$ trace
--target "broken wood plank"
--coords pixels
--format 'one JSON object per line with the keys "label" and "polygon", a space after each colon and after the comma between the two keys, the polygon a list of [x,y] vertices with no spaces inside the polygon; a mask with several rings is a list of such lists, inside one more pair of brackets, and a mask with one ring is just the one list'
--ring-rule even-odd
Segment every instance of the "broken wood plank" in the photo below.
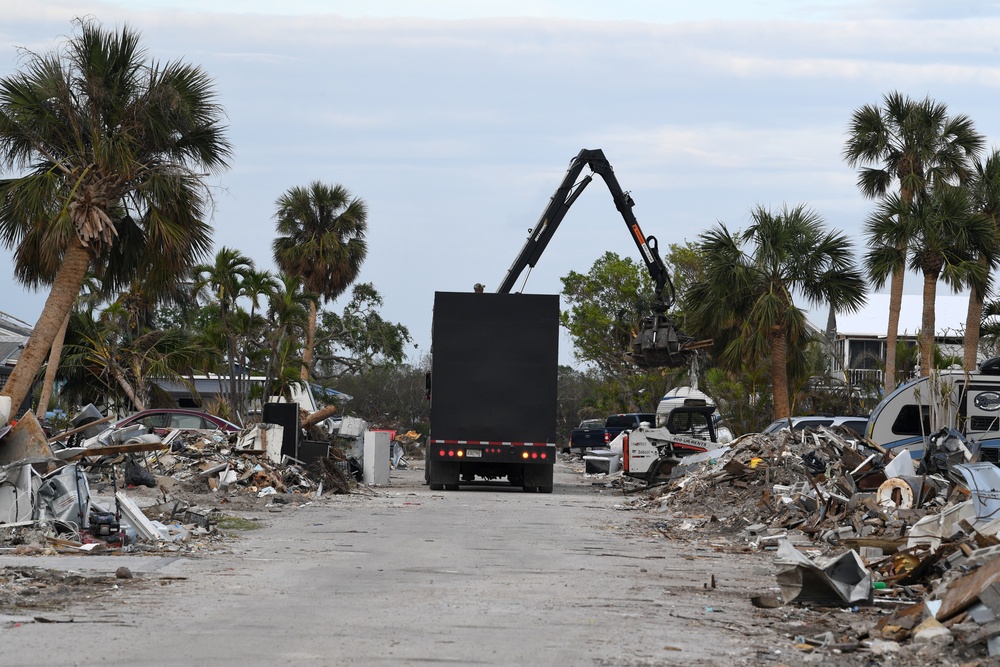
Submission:
{"label": "broken wood plank", "polygon": [[938,621],[944,621],[963,611],[976,602],[981,591],[1000,582],[1000,559],[995,559],[985,564],[975,571],[950,583],[942,599],[942,605],[937,615]]}

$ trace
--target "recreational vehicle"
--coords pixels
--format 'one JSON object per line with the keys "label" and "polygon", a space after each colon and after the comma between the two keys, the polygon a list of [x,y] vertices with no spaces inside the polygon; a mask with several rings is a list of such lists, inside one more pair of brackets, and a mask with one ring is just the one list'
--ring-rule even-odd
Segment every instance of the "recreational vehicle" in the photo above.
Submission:
{"label": "recreational vehicle", "polygon": [[954,427],[965,435],[972,449],[980,448],[980,460],[997,463],[1000,450],[1000,357],[982,362],[979,370],[967,372],[960,370],[942,370],[936,378],[924,376],[903,384],[885,397],[871,413],[865,435],[876,444],[893,451],[907,449],[915,459],[922,456],[926,437],[945,427]]}

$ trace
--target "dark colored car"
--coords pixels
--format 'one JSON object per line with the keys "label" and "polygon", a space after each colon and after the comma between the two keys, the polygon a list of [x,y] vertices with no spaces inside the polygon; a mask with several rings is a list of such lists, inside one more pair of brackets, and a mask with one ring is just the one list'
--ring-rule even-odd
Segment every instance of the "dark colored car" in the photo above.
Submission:
{"label": "dark colored car", "polygon": [[244,430],[239,426],[220,417],[196,410],[179,409],[151,409],[138,412],[115,423],[113,428],[122,428],[137,424],[141,424],[153,429],[157,432],[163,434],[173,429],[208,430],[220,430],[228,432],[237,432]]}

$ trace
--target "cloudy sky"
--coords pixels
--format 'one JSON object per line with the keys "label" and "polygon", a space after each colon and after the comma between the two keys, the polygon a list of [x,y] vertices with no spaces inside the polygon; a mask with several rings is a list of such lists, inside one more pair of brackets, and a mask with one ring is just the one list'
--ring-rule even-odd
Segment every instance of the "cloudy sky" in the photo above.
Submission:
{"label": "cloudy sky", "polygon": [[[623,188],[632,192],[637,220],[664,246],[691,240],[720,221],[735,229],[746,225],[751,207],[807,204],[860,245],[860,227],[871,206],[857,192],[854,173],[840,157],[851,111],[893,90],[946,103],[953,114],[968,114],[993,146],[1000,145],[1000,3],[989,1],[703,0],[697,3],[668,0],[242,0],[136,0],[120,2],[0,0],[0,77],[18,70],[23,49],[44,53],[73,31],[72,17],[91,15],[107,25],[129,24],[141,30],[149,55],[162,60],[182,59],[200,65],[215,79],[235,152],[232,168],[214,181],[216,247],[236,247],[263,268],[271,268],[274,202],[285,189],[317,180],[342,184],[369,203],[369,252],[360,280],[373,283],[385,298],[384,317],[408,325],[418,345],[414,359],[428,349],[433,291],[470,290],[477,281],[496,288],[563,175],[570,159],[583,148],[603,148]],[[638,254],[602,183],[597,182],[575,203],[523,291],[556,294],[569,270],[585,272],[606,249],[638,259]],[[2,253],[0,310],[33,324],[45,295],[27,292],[13,282],[8,253]],[[569,340],[563,337],[563,361],[569,361]],[[915,275],[907,291],[918,291]]]}

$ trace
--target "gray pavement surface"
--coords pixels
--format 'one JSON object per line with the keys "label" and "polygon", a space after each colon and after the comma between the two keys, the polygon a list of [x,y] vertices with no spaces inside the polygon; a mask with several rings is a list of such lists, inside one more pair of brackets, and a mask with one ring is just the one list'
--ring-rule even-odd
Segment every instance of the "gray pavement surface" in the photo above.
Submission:
{"label": "gray pavement surface", "polygon": [[261,518],[264,529],[243,532],[224,548],[194,556],[0,556],[0,565],[23,565],[108,574],[125,564],[143,585],[108,589],[105,595],[74,600],[68,607],[43,614],[50,623],[35,622],[32,616],[0,618],[0,653],[4,665],[536,665],[713,665],[758,664],[759,652],[775,640],[756,628],[749,596],[770,582],[758,572],[769,558],[723,553],[709,545],[678,545],[636,529],[619,490],[603,489],[559,463],[553,494],[527,494],[508,486],[485,485],[432,493],[423,483],[423,470],[393,471],[389,486],[349,496],[330,496],[305,505],[260,506],[240,516]]}

